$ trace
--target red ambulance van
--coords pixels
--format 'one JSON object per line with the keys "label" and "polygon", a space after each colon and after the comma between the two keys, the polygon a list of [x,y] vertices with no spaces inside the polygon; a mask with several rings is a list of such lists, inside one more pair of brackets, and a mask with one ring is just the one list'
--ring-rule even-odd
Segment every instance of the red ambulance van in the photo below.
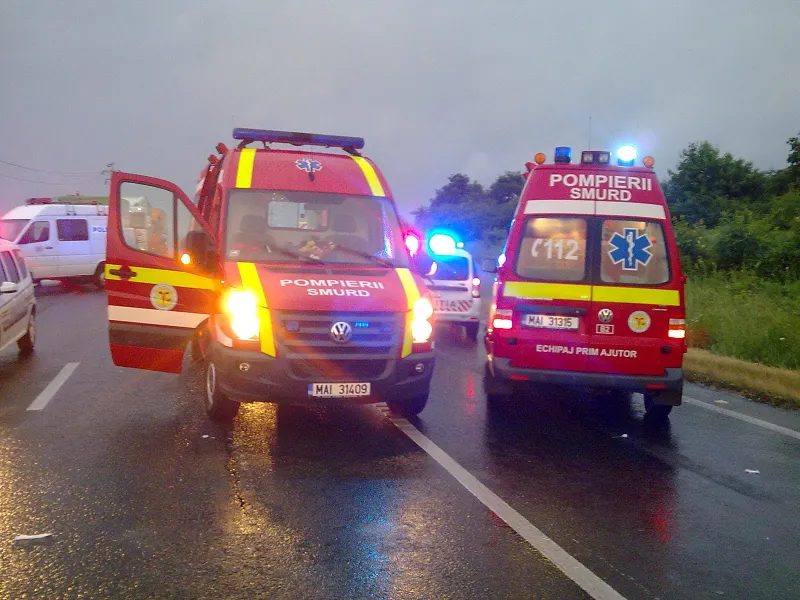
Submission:
{"label": "red ambulance van", "polygon": [[682,360],[686,351],[684,281],[670,216],[651,158],[645,157],[642,166],[634,166],[635,150],[629,146],[619,150],[617,164],[612,166],[610,151],[583,151],[578,164],[572,164],[570,148],[559,147],[551,165],[540,152],[529,170],[503,254],[483,267],[498,274],[484,342],[488,356],[484,384],[490,403],[513,394],[515,386],[546,383],[595,389],[626,390],[643,393],[649,419],[664,419],[674,406],[681,404],[683,381]]}
{"label": "red ambulance van", "polygon": [[[191,340],[194,357],[204,361],[206,409],[213,419],[231,420],[245,400],[284,403],[386,402],[393,411],[416,416],[426,405],[433,366],[433,307],[421,278],[410,269],[410,259],[389,187],[376,165],[360,154],[363,138],[236,128],[232,137],[241,142],[232,151],[221,143],[200,176],[194,203],[171,182],[144,176],[115,172],[111,179],[106,274],[111,355],[116,366],[180,373],[185,349]],[[313,146],[342,149],[339,153],[312,151]],[[276,149],[279,144],[290,144],[293,149]]]}

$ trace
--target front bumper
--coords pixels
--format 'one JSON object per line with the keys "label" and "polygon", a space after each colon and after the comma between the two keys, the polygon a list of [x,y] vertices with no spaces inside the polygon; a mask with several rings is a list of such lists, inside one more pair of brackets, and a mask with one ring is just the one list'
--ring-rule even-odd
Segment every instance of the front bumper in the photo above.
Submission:
{"label": "front bumper", "polygon": [[663,376],[650,376],[598,373],[588,372],[521,368],[511,366],[509,358],[493,357],[489,363],[495,378],[502,381],[515,381],[548,384],[572,387],[624,390],[635,392],[659,393],[663,399],[674,398],[679,406],[684,379],[683,368],[666,368]]}
{"label": "front bumper", "polygon": [[[402,359],[388,359],[381,372],[367,376],[327,376],[305,377],[298,375],[296,361],[292,359],[271,357],[259,352],[232,349],[214,341],[210,348],[210,359],[215,363],[219,390],[232,400],[242,402],[268,402],[280,404],[330,405],[339,404],[365,404],[390,401],[401,401],[428,395],[434,363],[434,352],[418,353]],[[371,392],[370,396],[347,398],[315,398],[308,395],[309,383],[317,382],[370,382]],[[337,362],[331,360],[327,365],[335,371]],[[415,367],[419,364],[423,365],[422,373],[418,373]],[[248,365],[246,371],[241,368],[242,364]]]}

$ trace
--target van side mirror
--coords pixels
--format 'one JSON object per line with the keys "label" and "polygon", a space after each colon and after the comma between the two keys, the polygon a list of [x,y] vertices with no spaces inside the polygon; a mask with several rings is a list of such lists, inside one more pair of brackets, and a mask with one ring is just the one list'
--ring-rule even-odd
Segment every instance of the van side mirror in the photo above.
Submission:
{"label": "van side mirror", "polygon": [[488,259],[484,259],[481,264],[481,268],[484,272],[489,273],[496,273],[497,271],[496,260]]}
{"label": "van side mirror", "polygon": [[182,264],[187,265],[193,265],[204,270],[209,270],[213,269],[215,261],[214,249],[214,244],[205,231],[199,230],[187,232],[185,240],[185,249],[183,254],[179,257]]}
{"label": "van side mirror", "polygon": [[0,284],[0,294],[9,294],[14,293],[18,291],[18,283],[7,281]]}

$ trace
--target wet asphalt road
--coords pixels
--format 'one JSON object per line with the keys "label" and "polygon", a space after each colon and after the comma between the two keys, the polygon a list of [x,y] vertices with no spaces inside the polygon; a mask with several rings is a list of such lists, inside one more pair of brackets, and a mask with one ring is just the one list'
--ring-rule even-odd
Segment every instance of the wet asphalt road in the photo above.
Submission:
{"label": "wet asphalt road", "polygon": [[[279,410],[270,405],[246,405],[231,429],[210,423],[202,410],[200,373],[189,364],[181,377],[113,367],[108,353],[104,294],[87,289],[39,288],[39,337],[34,357],[19,359],[15,350],[0,354],[0,598],[587,598],[591,597],[493,513],[376,408]],[[415,426],[430,440],[561,547],[625,598],[800,598],[800,439],[703,408],[701,403],[800,431],[800,416],[690,384],[685,392],[694,402],[675,409],[668,427],[654,430],[643,426],[641,398],[596,397],[549,389],[518,400],[520,405],[488,414],[481,386],[481,350],[447,329],[439,334],[437,363],[430,403]],[[80,364],[42,411],[26,410],[68,362]],[[40,543],[16,544],[13,536],[48,532],[53,538]]]}

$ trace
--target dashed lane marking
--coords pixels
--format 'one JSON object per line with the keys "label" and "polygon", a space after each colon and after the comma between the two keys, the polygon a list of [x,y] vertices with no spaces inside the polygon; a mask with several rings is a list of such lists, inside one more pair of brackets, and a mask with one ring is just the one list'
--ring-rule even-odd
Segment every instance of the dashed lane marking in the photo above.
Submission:
{"label": "dashed lane marking", "polygon": [[62,386],[76,369],[80,363],[67,363],[59,373],[37,397],[27,409],[29,411],[39,411],[44,409]]}

